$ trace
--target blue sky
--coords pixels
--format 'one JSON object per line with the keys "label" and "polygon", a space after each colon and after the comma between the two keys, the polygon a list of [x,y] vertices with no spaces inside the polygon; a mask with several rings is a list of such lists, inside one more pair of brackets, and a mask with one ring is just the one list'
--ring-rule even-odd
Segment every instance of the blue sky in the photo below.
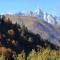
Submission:
{"label": "blue sky", "polygon": [[49,13],[50,14],[55,15],[60,17],[60,0],[0,0],[0,13],[12,12],[13,13],[21,11],[26,11],[27,9],[27,11],[31,10],[34,11],[37,7],[38,5],[40,8],[41,9],[44,11]]}

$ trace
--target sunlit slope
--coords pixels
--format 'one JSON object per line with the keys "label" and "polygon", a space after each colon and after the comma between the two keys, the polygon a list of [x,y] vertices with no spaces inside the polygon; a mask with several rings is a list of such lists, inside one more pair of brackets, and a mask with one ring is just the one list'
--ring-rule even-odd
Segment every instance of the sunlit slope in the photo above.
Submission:
{"label": "sunlit slope", "polygon": [[[58,32],[55,27],[54,27],[50,24],[49,24],[46,22],[35,17],[29,16],[20,16],[22,17],[14,16],[10,16],[8,14],[8,18],[9,16],[12,21],[14,24],[16,22],[21,25],[23,24],[31,31],[37,34],[40,34],[43,39],[49,39],[50,43],[51,41],[52,43],[60,46],[60,37],[59,39],[60,35],[59,36]],[[7,16],[7,15],[6,14],[6,16]],[[59,33],[60,33],[60,32],[59,31]]]}

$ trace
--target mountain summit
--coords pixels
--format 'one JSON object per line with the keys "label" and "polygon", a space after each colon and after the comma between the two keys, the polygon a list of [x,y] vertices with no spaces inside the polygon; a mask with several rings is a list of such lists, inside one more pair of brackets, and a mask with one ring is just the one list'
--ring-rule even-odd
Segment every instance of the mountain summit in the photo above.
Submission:
{"label": "mountain summit", "polygon": [[[37,8],[34,12],[32,11],[27,11],[27,13],[23,13],[21,12],[14,14],[17,16],[32,16],[38,18],[47,22],[51,24],[58,24],[60,22],[60,18],[59,18],[48,13],[44,13],[40,8]],[[58,20],[57,21],[57,19],[58,19]]]}

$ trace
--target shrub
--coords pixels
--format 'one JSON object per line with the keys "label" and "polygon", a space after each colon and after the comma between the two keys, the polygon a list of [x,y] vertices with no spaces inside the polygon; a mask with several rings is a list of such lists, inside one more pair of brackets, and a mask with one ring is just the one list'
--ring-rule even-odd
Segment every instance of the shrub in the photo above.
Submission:
{"label": "shrub", "polygon": [[9,29],[8,32],[9,35],[13,36],[15,32],[14,31],[13,29]]}

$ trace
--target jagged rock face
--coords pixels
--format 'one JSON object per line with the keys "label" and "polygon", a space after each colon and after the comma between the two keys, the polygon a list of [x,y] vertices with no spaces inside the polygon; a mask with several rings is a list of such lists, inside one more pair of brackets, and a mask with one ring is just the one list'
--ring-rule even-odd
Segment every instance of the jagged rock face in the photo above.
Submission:
{"label": "jagged rock face", "polygon": [[39,20],[43,20],[47,22],[47,23],[54,24],[59,24],[60,22],[60,17],[54,16],[53,15],[46,12],[44,12],[39,8],[38,8],[34,11],[28,11],[24,13],[20,12],[15,14],[17,16],[31,16],[41,19]]}
{"label": "jagged rock face", "polygon": [[44,14],[42,10],[38,8],[37,8],[34,13],[34,16],[42,20],[43,20]]}
{"label": "jagged rock face", "polygon": [[54,17],[51,15],[47,13],[44,13],[44,20],[49,23],[52,24],[57,24],[56,17]]}
{"label": "jagged rock face", "polygon": [[55,21],[57,20],[53,19],[55,18],[50,15],[47,16],[48,22],[48,23],[55,24],[56,22]]}

